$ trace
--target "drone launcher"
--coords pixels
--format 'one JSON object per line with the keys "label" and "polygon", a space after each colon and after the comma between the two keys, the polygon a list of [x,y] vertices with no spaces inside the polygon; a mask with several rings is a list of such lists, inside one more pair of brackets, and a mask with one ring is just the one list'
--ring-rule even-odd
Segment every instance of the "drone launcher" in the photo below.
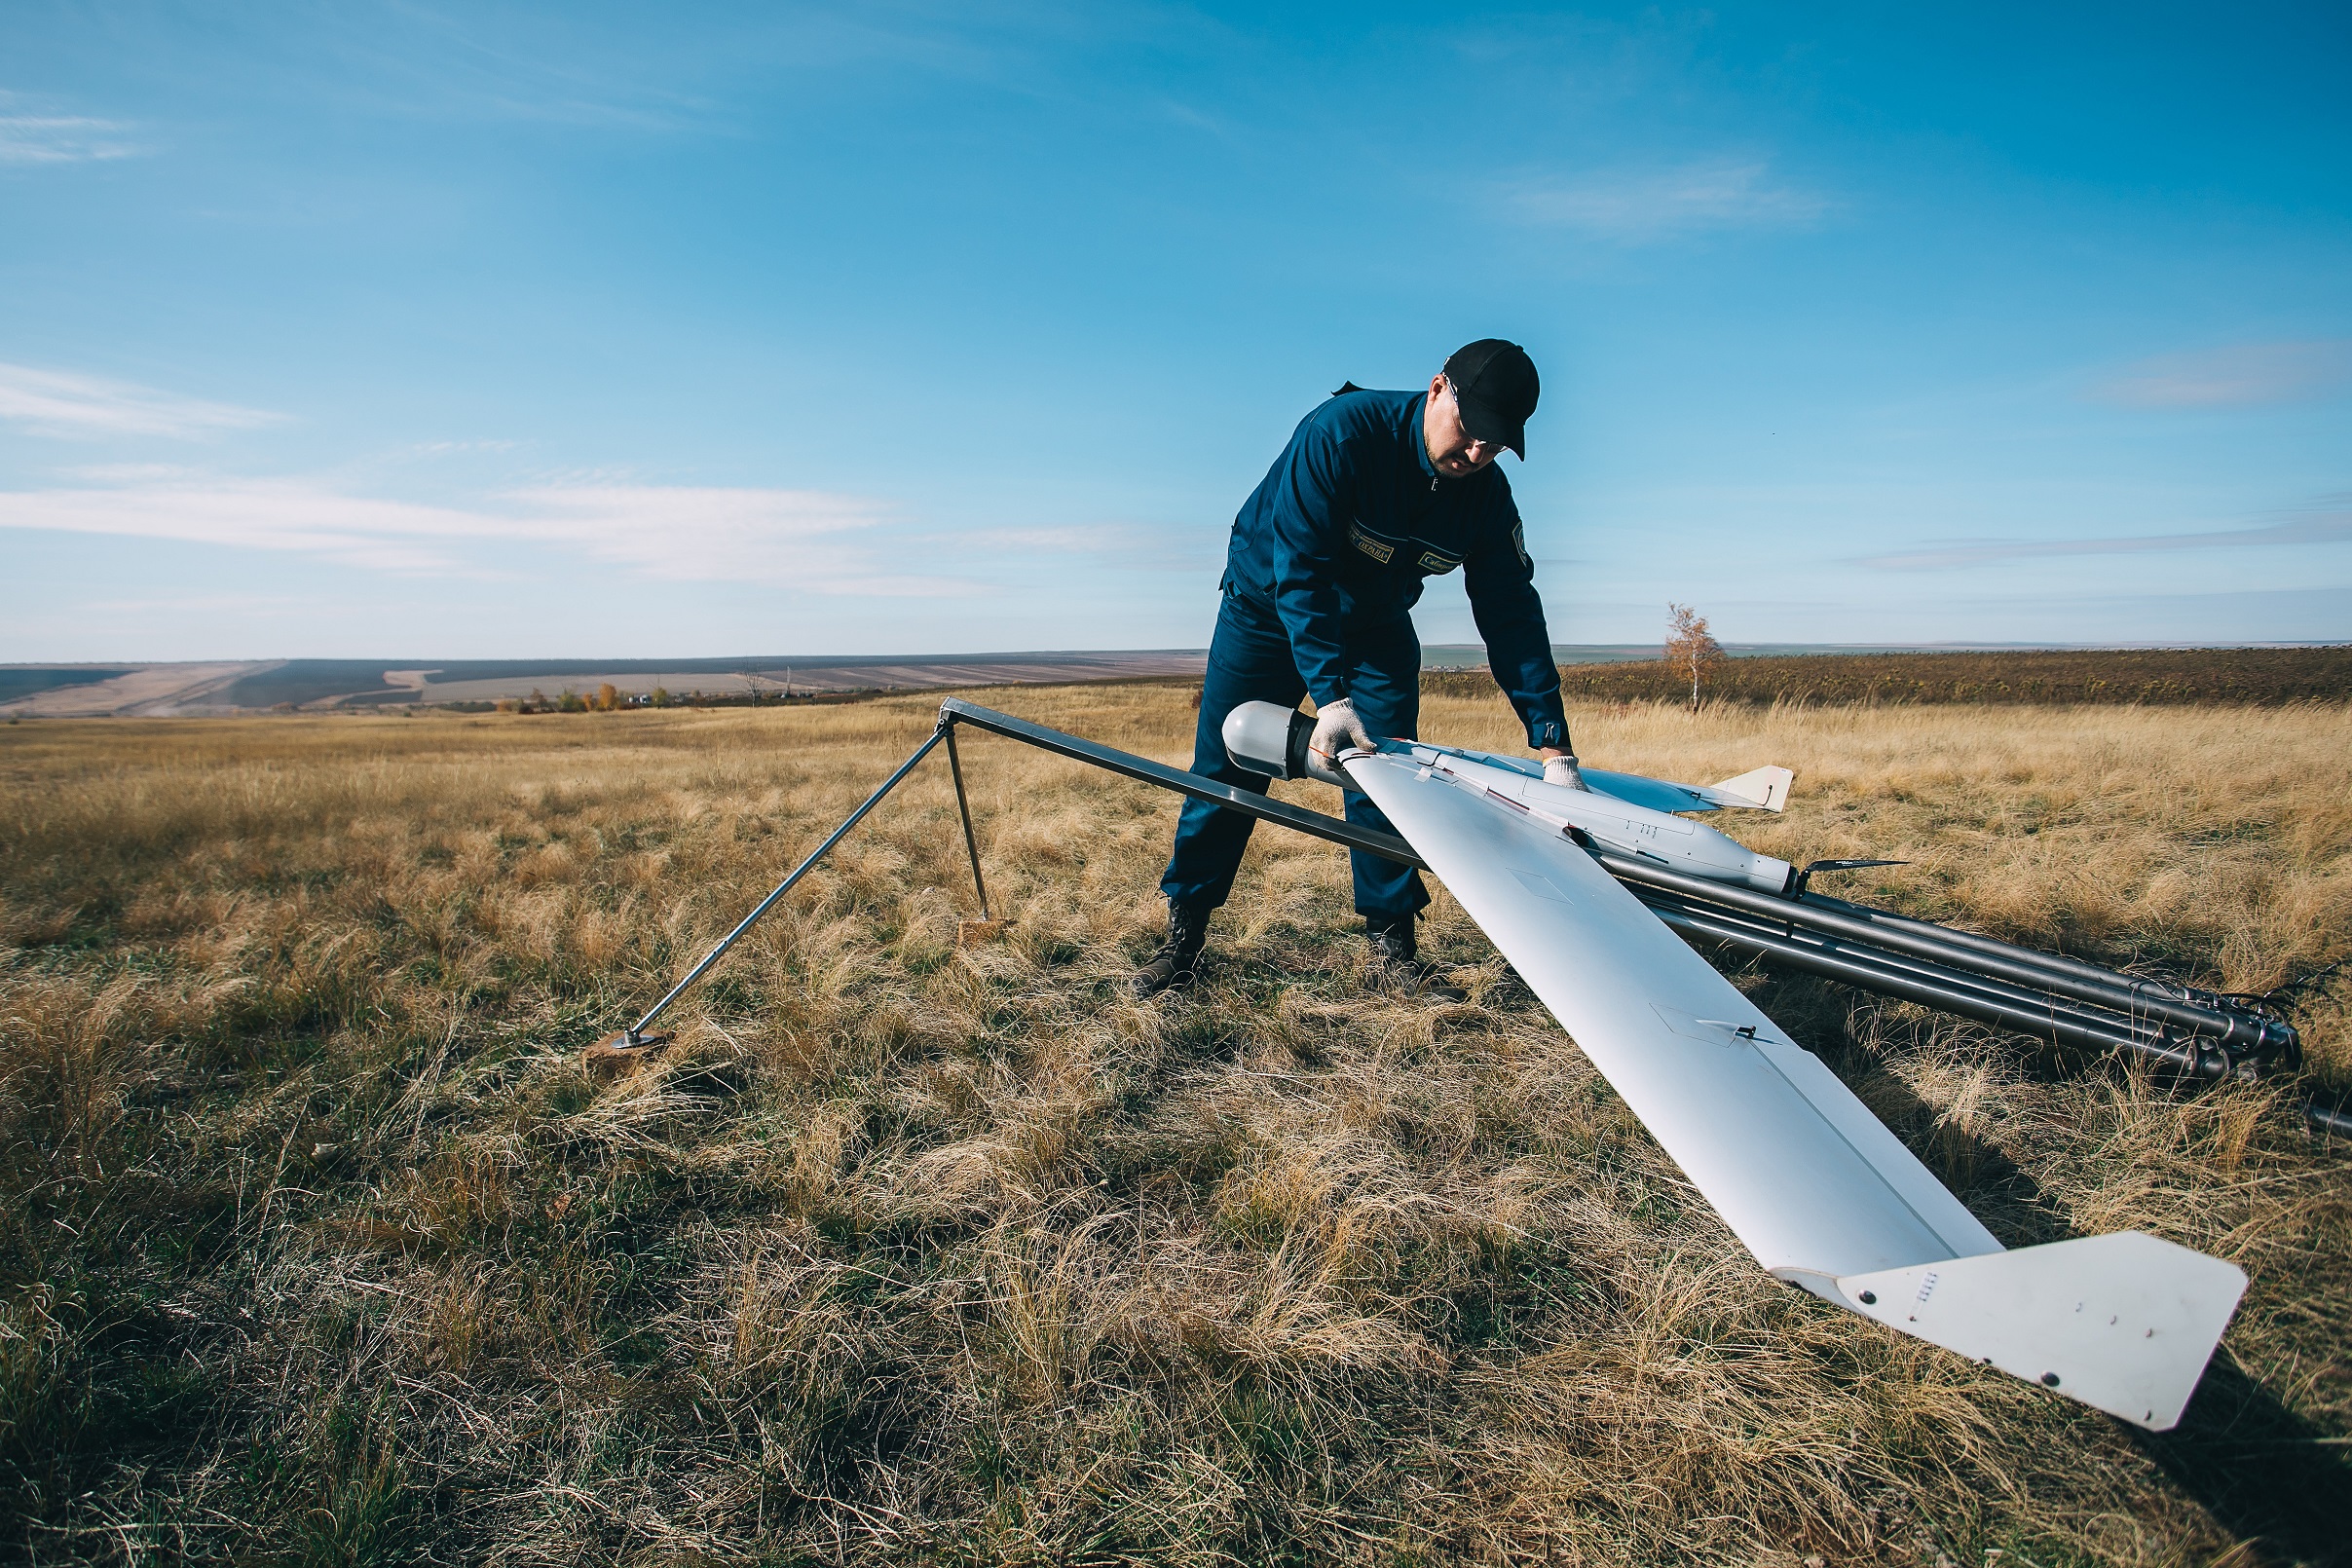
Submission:
{"label": "drone launcher", "polygon": [[[2262,1003],[2128,974],[1810,892],[1810,876],[1856,863],[1819,863],[1804,870],[1754,852],[1690,815],[1727,808],[1781,809],[1791,774],[1772,766],[1701,787],[1586,767],[1586,791],[1549,785],[1530,761],[1400,740],[1339,761],[1400,833],[1383,833],[952,697],[932,733],[892,776],[633,1027],[598,1047],[622,1054],[651,1044],[653,1022],[937,745],[948,747],[984,922],[990,918],[954,737],[965,726],[1437,875],[1764,1268],[1832,1303],[2157,1431],[2176,1425],[2247,1284],[2235,1266],[2144,1234],[2120,1232],[2007,1251],[1833,1072],[1790,1038],[1689,945],[1706,942],[2063,1045],[2129,1053],[2182,1079],[2246,1078],[2300,1063],[2295,1029]],[[1231,760],[1267,777],[1297,777],[1304,764],[1305,721],[1275,704],[1244,704],[1223,729]],[[2348,1130],[2342,1113],[2311,1106],[2312,1121],[2330,1132]]]}

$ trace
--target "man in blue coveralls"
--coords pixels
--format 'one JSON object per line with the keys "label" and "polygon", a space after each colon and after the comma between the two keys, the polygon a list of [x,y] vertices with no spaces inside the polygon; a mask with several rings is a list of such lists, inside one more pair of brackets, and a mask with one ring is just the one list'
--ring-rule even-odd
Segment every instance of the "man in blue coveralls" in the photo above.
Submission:
{"label": "man in blue coveralls", "polygon": [[[1518,713],[1549,781],[1582,788],[1561,706],[1560,683],[1516,505],[1495,459],[1506,447],[1524,459],[1524,425],[1539,401],[1538,372],[1521,347],[1492,338],[1461,348],[1422,392],[1344,388],[1305,418],[1235,521],[1196,729],[1194,772],[1259,793],[1269,781],[1230,763],[1220,733],[1230,710],[1245,701],[1316,702],[1309,771],[1347,790],[1335,758],[1379,736],[1416,736],[1421,651],[1409,615],[1427,577],[1460,569],[1494,677]],[[1211,913],[1227,899],[1254,821],[1245,814],[1187,800],[1161,887],[1171,903],[1169,936],[1131,982],[1139,997],[1185,985],[1194,979]],[[1417,959],[1413,921],[1430,900],[1416,870],[1352,850],[1356,911],[1365,918],[1375,980],[1420,989],[1446,990]],[[1395,831],[1370,799],[1348,789],[1344,812],[1351,823]]]}

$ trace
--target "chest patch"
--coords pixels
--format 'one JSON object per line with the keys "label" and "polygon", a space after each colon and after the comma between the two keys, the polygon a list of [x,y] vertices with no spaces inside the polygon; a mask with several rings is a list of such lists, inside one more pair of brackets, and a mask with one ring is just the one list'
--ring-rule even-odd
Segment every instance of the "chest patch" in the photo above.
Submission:
{"label": "chest patch", "polygon": [[1441,575],[1449,573],[1461,565],[1460,559],[1443,556],[1434,551],[1425,551],[1419,558],[1419,565],[1426,571],[1435,575]]}
{"label": "chest patch", "polygon": [[1357,547],[1381,564],[1389,564],[1395,553],[1395,546],[1377,540],[1365,534],[1359,528],[1350,526],[1350,538]]}

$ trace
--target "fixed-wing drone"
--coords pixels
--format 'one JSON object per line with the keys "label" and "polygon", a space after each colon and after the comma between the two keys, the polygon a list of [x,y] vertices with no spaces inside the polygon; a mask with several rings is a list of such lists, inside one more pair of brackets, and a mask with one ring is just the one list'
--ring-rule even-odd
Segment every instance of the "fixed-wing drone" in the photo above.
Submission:
{"label": "fixed-wing drone", "polygon": [[[1807,891],[1810,871],[1876,862],[1823,862],[1806,871],[1749,850],[1688,813],[1783,807],[1792,775],[1773,766],[1703,788],[1586,767],[1586,791],[1546,784],[1535,762],[1406,740],[1343,754],[1338,764],[1402,836],[1376,832],[952,697],[931,735],[775,889],[632,1027],[590,1047],[591,1058],[621,1063],[667,1038],[647,1033],[660,1016],[940,743],[948,746],[983,923],[993,926],[954,740],[964,725],[1435,873],[1765,1270],[1829,1302],[2154,1431],[2177,1425],[2248,1283],[2236,1266],[2144,1233],[2124,1231],[2008,1251],[1822,1063],[1791,1039],[1677,932],[2059,1042],[2133,1051],[2182,1078],[2249,1077],[2300,1059],[2295,1030],[2253,1000],[2135,977]],[[1233,762],[1270,777],[1302,777],[1308,719],[1261,702],[1237,709],[1222,731]]]}
{"label": "fixed-wing drone", "polygon": [[[1820,1060],[1802,1048],[1598,864],[1595,849],[1647,859],[1687,875],[1783,895],[1797,869],[1675,813],[1743,806],[1780,810],[1792,775],[1774,767],[1703,788],[1587,768],[1587,792],[1544,782],[1540,764],[1395,739],[1337,759],[1351,780],[1376,803],[1765,1269],[1835,1304],[2156,1431],[2176,1425],[2248,1282],[2236,1266],[2140,1232],[2112,1233],[2008,1251]],[[1274,776],[1294,776],[1304,720],[1262,702],[1238,708],[1223,731],[1233,761]]]}

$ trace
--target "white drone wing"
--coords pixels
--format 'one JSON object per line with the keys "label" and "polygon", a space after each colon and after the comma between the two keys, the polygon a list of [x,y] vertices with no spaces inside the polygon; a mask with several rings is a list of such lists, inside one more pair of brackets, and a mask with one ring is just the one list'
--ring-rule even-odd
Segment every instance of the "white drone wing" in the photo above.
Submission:
{"label": "white drone wing", "polygon": [[2089,1238],[2009,1252],[1815,1057],[1805,1051],[1616,881],[1517,786],[1460,755],[1393,742],[1342,759],[1351,776],[1438,876],[1764,1268],[1833,1302],[2158,1431],[2176,1424],[2245,1286],[2245,1275],[2227,1263],[2140,1234]]}
{"label": "white drone wing", "polygon": [[[1582,777],[1592,792],[1653,810],[1673,813],[1710,811],[1733,807],[1779,812],[1783,809],[1794,774],[1783,766],[1764,766],[1709,786],[1690,785],[1593,767],[1581,768]],[[1541,779],[1542,764],[1529,759],[1414,742],[1416,750],[1433,751]]]}

